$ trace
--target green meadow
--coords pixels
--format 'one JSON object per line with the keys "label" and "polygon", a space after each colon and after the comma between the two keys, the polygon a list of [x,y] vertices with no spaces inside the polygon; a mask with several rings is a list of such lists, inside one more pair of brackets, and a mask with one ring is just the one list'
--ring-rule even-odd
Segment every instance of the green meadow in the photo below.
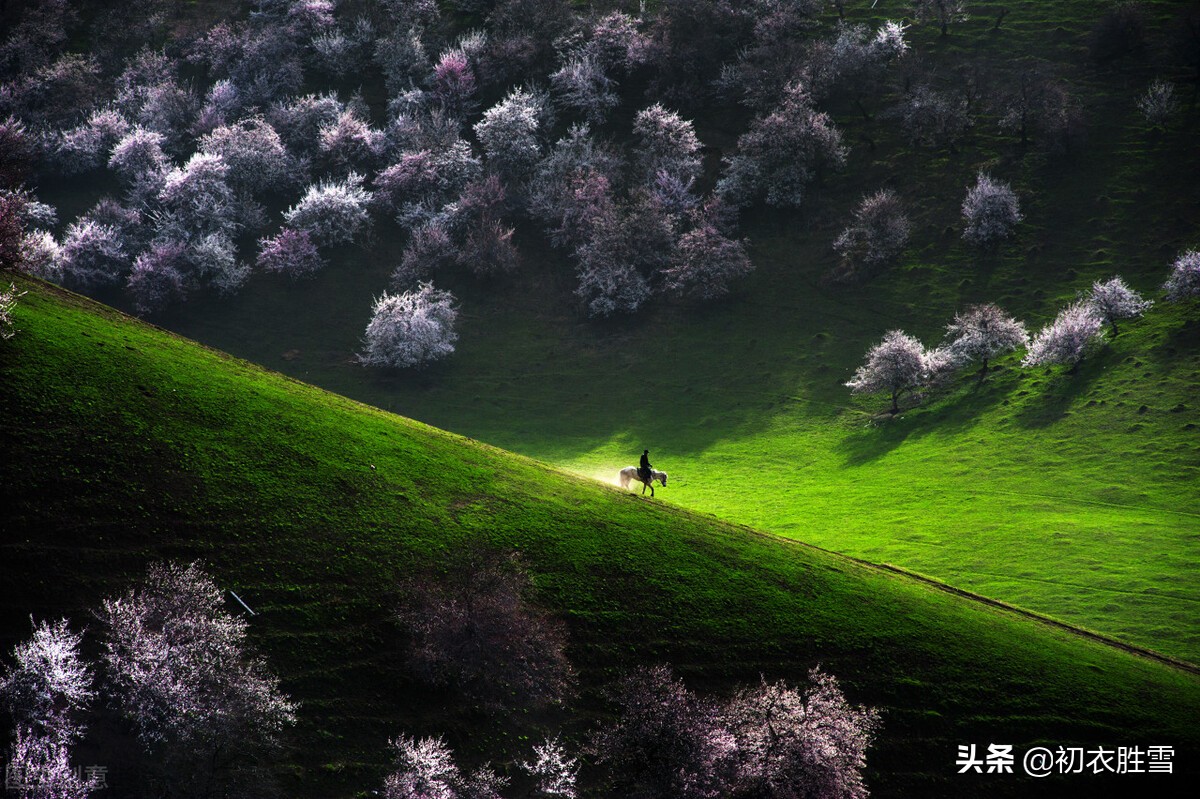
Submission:
{"label": "green meadow", "polygon": [[[204,558],[222,587],[233,589],[255,609],[250,633],[301,707],[284,789],[298,796],[366,795],[387,768],[386,739],[400,733],[446,733],[458,752],[506,767],[536,735],[562,728],[579,737],[602,715],[600,688],[633,665],[672,662],[693,687],[718,693],[761,676],[799,680],[817,662],[840,677],[851,700],[881,707],[885,726],[868,762],[867,780],[875,796],[1062,795],[1064,791],[1125,795],[1132,775],[1037,781],[1006,775],[954,776],[958,744],[1070,745],[1165,744],[1176,747],[1174,776],[1150,776],[1156,795],[1187,794],[1195,773],[1200,685],[1196,673],[861,562],[640,497],[330,394],[143,325],[65,291],[17,278],[26,293],[16,311],[17,336],[0,348],[0,407],[12,453],[0,462],[7,531],[0,550],[6,577],[0,613],[6,631],[60,613],[85,626],[98,599],[119,591],[154,558]],[[580,698],[567,710],[497,718],[416,683],[403,664],[403,646],[392,614],[398,580],[478,544],[520,551],[535,579],[539,600],[567,622],[570,654],[580,673]]]}

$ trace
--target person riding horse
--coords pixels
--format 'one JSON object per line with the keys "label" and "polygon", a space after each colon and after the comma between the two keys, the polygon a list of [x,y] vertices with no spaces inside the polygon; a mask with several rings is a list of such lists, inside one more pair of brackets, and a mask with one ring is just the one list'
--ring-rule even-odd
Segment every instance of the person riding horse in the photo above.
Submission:
{"label": "person riding horse", "polygon": [[649,460],[648,453],[648,448],[643,453],[640,460],[638,472],[644,483],[648,483],[650,481],[652,474],[652,467]]}

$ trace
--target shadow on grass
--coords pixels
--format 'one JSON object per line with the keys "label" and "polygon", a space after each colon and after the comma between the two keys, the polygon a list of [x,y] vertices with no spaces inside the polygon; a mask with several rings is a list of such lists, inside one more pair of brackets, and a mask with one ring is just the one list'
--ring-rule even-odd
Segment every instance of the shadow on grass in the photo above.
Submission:
{"label": "shadow on grass", "polygon": [[934,434],[953,437],[975,424],[978,419],[1006,400],[1020,378],[1019,371],[1008,366],[990,369],[987,379],[979,382],[976,371],[960,377],[954,384],[925,397],[925,406],[915,404],[917,398],[910,398],[908,406],[903,406],[895,417],[885,412],[873,417],[866,430],[844,438],[837,448],[845,455],[845,466],[862,465],[889,453],[910,437]]}
{"label": "shadow on grass", "polygon": [[1047,368],[1037,379],[1029,381],[1028,386],[1031,395],[1013,417],[1018,424],[1029,429],[1045,428],[1063,419],[1079,398],[1087,394],[1105,369],[1115,362],[1113,350],[1109,347],[1104,348],[1072,369],[1060,366]]}

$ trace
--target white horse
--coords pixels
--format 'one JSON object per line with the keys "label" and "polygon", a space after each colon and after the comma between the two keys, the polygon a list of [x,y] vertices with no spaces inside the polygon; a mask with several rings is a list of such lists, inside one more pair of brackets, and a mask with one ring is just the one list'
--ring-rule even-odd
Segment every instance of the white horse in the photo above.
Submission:
{"label": "white horse", "polygon": [[662,471],[655,470],[651,469],[651,476],[649,481],[642,478],[637,467],[630,466],[622,469],[619,473],[620,484],[622,488],[628,489],[631,482],[635,480],[643,483],[642,493],[645,493],[646,488],[650,489],[652,498],[654,494],[653,481],[657,480],[664,488],[667,484],[667,473]]}

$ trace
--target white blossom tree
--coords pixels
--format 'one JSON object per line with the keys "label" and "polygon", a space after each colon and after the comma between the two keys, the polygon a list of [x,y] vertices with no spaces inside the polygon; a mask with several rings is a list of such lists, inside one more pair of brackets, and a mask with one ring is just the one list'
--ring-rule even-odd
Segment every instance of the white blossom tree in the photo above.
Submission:
{"label": "white blossom tree", "polygon": [[915,145],[933,148],[944,147],[955,153],[957,145],[973,125],[967,98],[961,94],[935,89],[925,84],[919,84],[909,89],[902,102],[888,114],[897,117],[910,142]]}
{"label": "white blossom tree", "polygon": [[33,636],[13,649],[14,664],[0,673],[0,696],[19,728],[50,737],[54,742],[71,743],[82,737],[85,727],[81,718],[96,695],[94,688],[94,669],[80,655],[81,634],[72,632],[64,618],[52,624],[45,621],[33,624]]}
{"label": "white blossom tree", "polygon": [[171,164],[163,149],[164,140],[161,134],[138,127],[132,129],[117,142],[112,148],[108,163],[109,167],[128,181],[134,181],[147,176],[165,176]]}
{"label": "white blossom tree", "polygon": [[953,358],[960,363],[981,362],[978,378],[981,382],[986,375],[989,361],[1003,354],[1027,346],[1029,341],[1029,336],[1024,323],[1009,316],[997,305],[988,303],[970,306],[963,311],[956,313],[953,321],[947,326],[946,345]]}
{"label": "white blossom tree", "polygon": [[315,155],[320,147],[322,129],[334,124],[345,110],[345,106],[333,93],[320,95],[310,94],[289,98],[275,103],[270,107],[267,117],[291,152],[296,155]]}
{"label": "white blossom tree", "polygon": [[649,38],[638,30],[639,20],[619,11],[613,11],[597,20],[591,27],[590,38],[584,47],[609,74],[626,74],[647,61],[651,45]]}
{"label": "white blossom tree", "polygon": [[363,179],[359,174],[351,172],[344,180],[322,182],[309,186],[302,199],[283,214],[287,227],[308,232],[316,244],[323,246],[349,243],[369,226],[370,219],[368,209],[372,194],[362,187]]}
{"label": "white blossom tree", "polygon": [[116,143],[130,131],[131,125],[125,117],[114,109],[108,108],[93,112],[84,124],[60,132],[54,145],[54,157],[52,167],[61,174],[72,175],[92,170],[102,166],[105,158]]}
{"label": "white blossom tree", "polygon": [[551,84],[562,106],[579,111],[589,123],[598,125],[603,123],[612,109],[618,105],[619,97],[615,90],[615,85],[596,58],[587,53],[571,55],[556,73],[551,74]]}
{"label": "white blossom tree", "polygon": [[422,365],[445,357],[453,353],[457,335],[454,328],[458,312],[454,305],[454,297],[450,292],[436,289],[429,283],[423,283],[415,290],[395,295],[383,294],[374,304],[372,318],[366,329],[364,351],[358,357],[363,365],[404,368]]}
{"label": "white blossom tree", "polygon": [[1068,364],[1073,372],[1090,350],[1104,338],[1104,320],[1094,306],[1086,300],[1080,300],[1062,310],[1051,324],[1047,325],[1033,337],[1022,363],[1026,368],[1041,365]]}
{"label": "white blossom tree", "polygon": [[394,750],[395,769],[386,777],[382,794],[385,799],[501,799],[498,791],[508,783],[485,766],[466,776],[454,761],[453,753],[442,738],[416,739],[403,734],[390,742]]}
{"label": "white blossom tree", "polygon": [[16,779],[17,785],[8,789],[18,791],[19,799],[87,799],[92,793],[93,785],[83,780],[78,769],[70,764],[70,747],[68,743],[53,736],[18,726],[6,766],[6,774]]}
{"label": "white blossom tree", "polygon": [[61,243],[60,254],[64,279],[69,283],[87,290],[119,283],[131,263],[122,234],[115,227],[98,223],[85,217],[68,226]]}
{"label": "white blossom tree", "polygon": [[60,244],[49,231],[34,229],[22,234],[18,267],[22,271],[48,281],[59,283],[63,282],[64,272]]}
{"label": "white blossom tree", "polygon": [[1167,300],[1171,302],[1181,302],[1200,295],[1200,251],[1192,250],[1181,254],[1172,265],[1168,278],[1162,288],[1166,295]]}
{"label": "white blossom tree", "polygon": [[[637,311],[651,296],[651,287],[647,278],[638,267],[639,253],[631,236],[631,225],[639,223],[615,210],[590,221],[585,240],[575,248],[576,272],[578,283],[575,293],[585,304],[589,316],[605,317],[620,313],[627,314]],[[654,249],[657,253],[664,254],[663,250]]]}
{"label": "white blossom tree", "polygon": [[701,175],[701,145],[691,121],[682,119],[676,112],[668,110],[659,103],[639,111],[635,117],[633,129],[637,142],[635,149],[635,158],[644,180],[651,180],[663,170],[681,182],[690,183]]}
{"label": "white blossom tree", "polygon": [[11,282],[7,289],[0,288],[0,340],[7,340],[12,338],[16,331],[12,313],[16,306],[19,298],[25,292],[19,292]]}
{"label": "white blossom tree", "polygon": [[280,690],[278,680],[248,646],[246,621],[225,611],[222,592],[198,562],[188,563],[152,563],[144,580],[120,596],[103,600],[99,613],[107,694],[136,731],[140,741],[149,752],[148,767],[163,770],[182,785],[207,783],[212,791],[240,791],[253,796],[263,785],[263,772],[277,755],[284,729],[295,723],[295,705]]}
{"label": "white blossom tree", "polygon": [[536,780],[536,796],[540,799],[575,799],[577,795],[576,783],[578,772],[578,759],[567,755],[558,737],[548,738],[542,743],[534,746],[534,760],[521,763],[521,767]]}
{"label": "white blossom tree", "polygon": [[1111,325],[1114,339],[1119,333],[1116,320],[1140,318],[1153,304],[1152,300],[1143,299],[1141,295],[1129,288],[1120,276],[1115,276],[1107,281],[1095,281],[1086,299],[1093,307],[1104,322]]}
{"label": "white blossom tree", "polygon": [[428,52],[422,40],[420,31],[416,28],[397,28],[392,34],[379,38],[376,42],[374,57],[384,74],[389,94],[394,95],[417,83],[430,72],[431,66]]}
{"label": "white blossom tree", "polygon": [[1137,101],[1137,106],[1147,123],[1152,127],[1164,127],[1178,110],[1179,103],[1172,83],[1161,78],[1156,78],[1149,86],[1146,91]]}
{"label": "white blossom tree", "polygon": [[223,232],[218,232],[200,236],[188,242],[185,255],[190,274],[193,278],[208,281],[221,293],[227,295],[235,293],[249,277],[251,271],[249,265],[238,258],[236,247],[229,235]]}
{"label": "white blossom tree", "polygon": [[483,118],[473,127],[487,157],[488,167],[507,180],[522,180],[528,176],[541,153],[540,135],[543,100],[537,95],[524,89],[514,89],[493,107],[484,112]]}
{"label": "white blossom tree", "polygon": [[279,135],[271,125],[262,118],[251,118],[229,125],[219,126],[198,141],[199,152],[220,156],[228,168],[227,178],[233,187],[255,193],[266,191],[278,191],[292,184],[296,169]]}
{"label": "white blossom tree", "polygon": [[890,262],[897,258],[908,242],[911,227],[899,197],[892,190],[882,189],[875,193],[864,197],[855,210],[851,221],[834,242],[833,247],[842,257],[847,275],[851,275],[863,270],[870,270]]}
{"label": "white blossom tree", "polygon": [[934,374],[945,367],[945,352],[941,350],[927,351],[919,340],[897,329],[887,332],[881,342],[868,350],[865,363],[856,370],[855,374],[845,385],[855,393],[889,392],[891,397],[891,411],[894,415],[898,411],[898,398],[902,393],[925,385]]}
{"label": "white blossom tree", "polygon": [[993,179],[981,171],[977,176],[976,184],[969,188],[962,205],[962,213],[966,223],[963,234],[964,239],[981,248],[992,247],[1012,235],[1017,224],[1023,219],[1016,194],[1007,183]]}
{"label": "white blossom tree", "polygon": [[166,213],[159,226],[160,233],[170,230],[174,237],[192,239],[215,233],[229,235],[237,231],[242,225],[237,201],[228,180],[229,168],[223,157],[214,154],[195,153],[183,167],[173,169],[167,174],[158,198]]}

